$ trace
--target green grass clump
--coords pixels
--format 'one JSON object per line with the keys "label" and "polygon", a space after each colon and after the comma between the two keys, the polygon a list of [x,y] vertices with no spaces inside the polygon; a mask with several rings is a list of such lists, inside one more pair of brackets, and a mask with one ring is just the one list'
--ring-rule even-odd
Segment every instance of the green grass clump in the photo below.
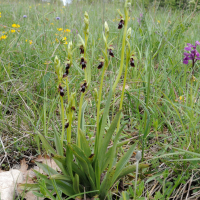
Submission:
{"label": "green grass clump", "polygon": [[[135,67],[126,67],[127,52],[122,49],[124,31],[117,29],[120,17],[116,11],[119,7],[123,15],[123,4],[119,2],[109,2],[104,5],[103,1],[90,4],[74,1],[71,5],[63,6],[58,0],[51,3],[46,3],[38,1],[2,1],[0,5],[1,18],[0,27],[0,153],[0,160],[7,151],[11,159],[0,161],[4,168],[8,169],[8,160],[12,166],[11,160],[18,161],[25,156],[40,154],[44,152],[38,134],[44,135],[51,145],[55,147],[54,140],[55,131],[61,136],[63,120],[60,116],[62,109],[60,105],[57,77],[55,73],[54,62],[55,56],[59,56],[61,67],[65,64],[68,53],[68,45],[71,40],[74,46],[72,64],[68,78],[68,86],[71,94],[76,92],[74,107],[73,122],[71,126],[71,142],[76,144],[77,126],[82,127],[83,134],[87,136],[89,145],[94,153],[95,137],[98,138],[99,122],[109,97],[110,84],[114,84],[114,90],[106,121],[105,131],[108,131],[119,110],[123,110],[117,127],[119,131],[119,126],[125,124],[123,131],[119,138],[118,159],[126,153],[133,143],[137,145],[137,149],[142,151],[142,157],[141,164],[150,163],[151,167],[140,172],[137,185],[138,189],[135,195],[134,185],[135,173],[123,179],[124,184],[117,182],[110,191],[117,198],[127,199],[143,197],[158,199],[167,199],[175,196],[185,198],[194,195],[196,191],[195,187],[199,184],[197,179],[188,186],[191,190],[190,194],[184,189],[189,179],[194,180],[198,175],[200,151],[199,146],[200,141],[199,132],[199,83],[200,79],[198,69],[199,63],[195,63],[193,75],[192,62],[185,66],[182,61],[184,49],[187,43],[194,43],[199,40],[199,13],[194,10],[172,10],[168,7],[158,9],[154,4],[147,9],[134,3],[130,9],[128,25],[132,30],[130,38],[130,48],[134,55]],[[88,92],[80,94],[80,87],[86,77],[80,65],[80,51],[77,45],[81,42],[78,34],[85,39],[83,28],[85,10],[90,17],[89,34],[87,44],[87,62],[91,69],[91,79]],[[104,75],[101,100],[96,94],[101,84],[102,70],[97,69],[100,59],[103,55],[101,50],[106,46],[101,33],[105,31],[103,25],[106,20],[109,26],[109,38],[113,38],[114,58],[108,57],[107,68]],[[116,86],[114,83],[120,71],[120,65],[123,70],[119,78],[119,82]],[[63,107],[67,108],[68,98],[63,98]],[[159,187],[154,192],[152,183],[157,183]],[[81,95],[88,105],[80,103]],[[121,59],[121,51],[126,53],[124,59]],[[130,162],[132,164],[136,161],[134,154]],[[120,192],[122,184],[126,187],[124,192]],[[125,97],[121,101],[122,89]],[[83,121],[78,120],[79,116],[83,117]],[[122,84],[125,76],[126,84]],[[64,136],[64,145],[67,140]],[[27,18],[22,17],[27,14]]]}

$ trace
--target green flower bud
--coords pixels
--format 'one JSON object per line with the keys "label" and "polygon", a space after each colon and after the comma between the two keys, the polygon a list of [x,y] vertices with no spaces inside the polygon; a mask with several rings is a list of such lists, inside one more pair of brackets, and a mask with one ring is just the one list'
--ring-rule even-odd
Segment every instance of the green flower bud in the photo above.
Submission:
{"label": "green flower bud", "polygon": [[131,34],[131,26],[127,31],[127,38],[129,41]]}
{"label": "green flower bud", "polygon": [[86,34],[89,34],[89,17],[87,12],[85,12],[84,17],[84,21],[85,25],[84,29]]}
{"label": "green flower bud", "polygon": [[109,27],[106,21],[105,22],[104,26],[105,28],[105,35],[107,39],[109,35]]}
{"label": "green flower bud", "polygon": [[96,104],[98,103],[98,93],[96,88],[94,88],[94,96]]}
{"label": "green flower bud", "polygon": [[72,41],[70,41],[68,45],[68,51],[71,51],[72,49]]}

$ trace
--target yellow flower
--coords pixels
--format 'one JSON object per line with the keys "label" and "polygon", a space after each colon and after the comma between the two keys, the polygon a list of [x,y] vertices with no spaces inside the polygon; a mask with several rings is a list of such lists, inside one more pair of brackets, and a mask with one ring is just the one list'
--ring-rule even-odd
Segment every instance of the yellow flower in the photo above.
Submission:
{"label": "yellow flower", "polygon": [[7,37],[8,36],[5,35],[1,36],[0,40],[1,39],[6,39]]}
{"label": "yellow flower", "polygon": [[157,20],[158,23],[160,23],[160,20]]}
{"label": "yellow flower", "polygon": [[54,25],[54,23],[51,23],[51,25]]}
{"label": "yellow flower", "polygon": [[27,38],[25,41],[27,42]]}
{"label": "yellow flower", "polygon": [[56,39],[56,42],[60,42],[59,41],[56,37],[55,41]]}
{"label": "yellow flower", "polygon": [[64,36],[62,40],[66,41],[68,39],[65,37]]}
{"label": "yellow flower", "polygon": [[52,61],[47,61],[43,64],[50,64],[51,62]]}
{"label": "yellow flower", "polygon": [[132,19],[134,20],[136,18],[133,17]]}
{"label": "yellow flower", "polygon": [[28,7],[31,8],[31,6]]}
{"label": "yellow flower", "polygon": [[29,40],[29,41],[30,46],[33,42],[32,40]]}
{"label": "yellow flower", "polygon": [[64,29],[62,28],[57,28],[58,31],[62,31]]}
{"label": "yellow flower", "polygon": [[194,77],[193,75],[191,80],[194,82],[196,81],[195,75]]}
{"label": "yellow flower", "polygon": [[12,24],[12,27],[15,28],[19,28],[21,26],[18,24]]}
{"label": "yellow flower", "polygon": [[66,32],[71,32],[70,29],[66,29]]}
{"label": "yellow flower", "polygon": [[182,100],[182,96],[180,96],[179,99]]}
{"label": "yellow flower", "polygon": [[113,23],[115,20],[116,19],[113,19]]}
{"label": "yellow flower", "polygon": [[16,31],[13,29],[12,28],[11,33],[14,33]]}
{"label": "yellow flower", "polygon": [[66,41],[64,44],[68,44]]}

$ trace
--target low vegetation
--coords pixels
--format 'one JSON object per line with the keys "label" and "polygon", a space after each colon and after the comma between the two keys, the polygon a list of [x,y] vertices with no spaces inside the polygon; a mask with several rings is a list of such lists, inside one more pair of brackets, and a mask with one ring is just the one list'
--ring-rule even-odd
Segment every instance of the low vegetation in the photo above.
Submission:
{"label": "low vegetation", "polygon": [[200,80],[198,67],[200,58],[199,50],[199,20],[198,3],[175,10],[169,6],[161,6],[155,2],[132,2],[128,0],[124,2],[89,2],[75,1],[71,4],[64,6],[58,0],[51,3],[36,1],[31,2],[23,1],[1,2],[0,7],[0,145],[0,168],[7,171],[26,157],[28,165],[38,155],[50,155],[61,170],[57,171],[45,164],[35,163],[46,173],[42,174],[36,171],[37,179],[34,184],[24,184],[24,191],[31,189],[37,197],[52,199],[76,199],[86,198],[101,199],[198,199],[200,195],[199,188],[199,166],[200,152],[199,147],[200,141],[199,130],[199,86]]}

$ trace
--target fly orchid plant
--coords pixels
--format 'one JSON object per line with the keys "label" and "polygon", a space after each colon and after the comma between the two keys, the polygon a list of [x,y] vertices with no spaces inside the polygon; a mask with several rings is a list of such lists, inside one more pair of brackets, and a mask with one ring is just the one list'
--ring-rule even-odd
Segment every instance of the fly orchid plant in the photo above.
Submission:
{"label": "fly orchid plant", "polygon": [[[95,89],[95,98],[97,109],[95,142],[94,147],[91,147],[84,133],[81,125],[84,109],[82,109],[84,96],[89,89],[91,75],[87,52],[87,43],[89,36],[89,17],[86,11],[84,17],[84,39],[79,35],[79,47],[81,56],[80,60],[80,64],[85,74],[85,78],[82,83],[80,90],[81,94],[79,106],[77,132],[77,144],[71,143],[71,129],[73,118],[73,114],[75,110],[75,93],[70,94],[68,82],[68,76],[72,62],[72,55],[74,50],[72,50],[72,42],[68,46],[68,56],[65,65],[65,71],[63,74],[63,69],[57,56],[55,58],[55,68],[58,79],[58,91],[60,96],[61,108],[62,130],[61,134],[55,133],[55,149],[49,144],[47,140],[42,134],[38,133],[44,147],[52,156],[62,173],[57,172],[46,164],[36,163],[47,174],[45,175],[35,170],[38,178],[43,179],[43,190],[39,192],[45,197],[52,199],[56,199],[52,194],[57,193],[57,199],[61,198],[61,192],[71,198],[83,198],[84,195],[102,200],[106,199],[111,188],[122,178],[128,174],[140,169],[148,167],[148,164],[138,163],[126,166],[136,147],[137,143],[133,144],[121,158],[117,159],[118,148],[122,145],[119,141],[120,134],[123,130],[124,126],[120,127],[120,119],[124,94],[127,73],[129,64],[133,67],[135,66],[135,60],[134,53],[131,49],[130,41],[131,33],[131,28],[127,32],[128,22],[128,11],[131,0],[126,0],[124,8],[125,17],[119,11],[121,19],[118,25],[119,29],[124,29],[123,36],[120,65],[118,74],[114,84],[110,86],[110,90],[102,113],[100,109],[104,76],[109,64],[109,57],[114,60],[114,49],[112,45],[113,39],[109,40],[109,27],[106,21],[104,25],[105,29],[103,37],[105,48],[102,52],[103,56],[99,60],[98,69],[102,69],[101,79],[100,83],[99,90]],[[119,111],[116,114],[108,129],[106,131],[107,120],[109,115],[110,103],[123,71],[125,53],[126,51],[126,64],[123,88],[121,98]],[[67,90],[68,104],[65,113],[63,100],[65,97],[65,90]],[[25,187],[30,188],[39,190],[41,187],[40,182]],[[110,142],[114,137],[113,145],[109,147]],[[67,138],[64,130],[67,129]],[[64,142],[66,137],[68,142]]]}

